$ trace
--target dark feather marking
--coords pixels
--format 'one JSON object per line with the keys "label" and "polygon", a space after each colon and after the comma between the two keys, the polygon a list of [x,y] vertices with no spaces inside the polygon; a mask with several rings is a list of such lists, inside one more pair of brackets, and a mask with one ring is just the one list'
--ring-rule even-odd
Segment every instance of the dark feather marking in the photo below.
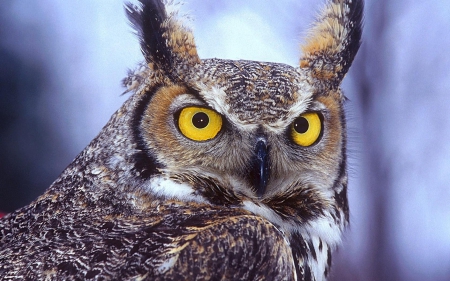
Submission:
{"label": "dark feather marking", "polygon": [[[299,233],[295,232],[291,234],[290,243],[292,250],[293,255],[295,268],[298,280],[310,280],[311,277],[309,267],[306,261],[308,254],[308,247],[303,237]],[[308,274],[309,270],[309,279],[307,278]]]}
{"label": "dark feather marking", "polygon": [[88,278],[93,278],[101,273],[101,270],[95,269],[93,270],[91,270],[86,273],[85,277]]}
{"label": "dark feather marking", "polygon": [[[333,184],[333,189],[335,192],[335,196],[336,206],[338,209],[335,214],[340,217],[339,209],[344,213],[346,222],[349,222],[349,207],[347,195],[347,181],[342,179],[347,176],[347,143],[345,137],[344,137],[341,145],[342,155],[338,170],[338,175],[335,180]],[[346,122],[345,118],[344,111],[342,111],[340,117],[341,124],[343,124],[343,130],[346,130],[345,126]],[[342,187],[338,186],[342,184]],[[340,190],[340,192],[336,191]]]}
{"label": "dark feather marking", "polygon": [[216,205],[228,206],[233,205],[238,205],[242,204],[242,201],[237,194],[235,194],[232,188],[228,188],[223,186],[213,179],[211,178],[194,176],[189,174],[177,174],[175,175],[171,175],[171,178],[175,181],[181,183],[189,183],[189,185],[195,187],[196,193],[200,195],[204,198],[212,202]]}
{"label": "dark feather marking", "polygon": [[150,150],[149,150],[147,145],[142,138],[140,125],[146,109],[150,101],[154,94],[162,85],[157,85],[148,91],[138,103],[135,110],[132,123],[133,135],[137,144],[138,152],[135,153],[133,157],[133,162],[138,176],[144,179],[147,179],[153,175],[159,173],[159,169],[163,167],[157,161]]}
{"label": "dark feather marking", "polygon": [[312,257],[315,258],[313,259],[317,261],[317,254],[315,250],[315,248],[313,244],[312,240],[308,240],[308,244],[309,250],[312,255]]}
{"label": "dark feather marking", "polygon": [[332,261],[331,249],[328,247],[327,250],[327,263],[328,267],[331,267]]}
{"label": "dark feather marking", "polygon": [[342,70],[339,73],[339,80],[341,80],[348,71],[358,51],[361,44],[362,29],[363,25],[363,21],[364,1],[360,0],[354,0],[352,1],[346,1],[349,5],[350,13],[348,20],[352,26],[350,28],[350,33],[346,39],[346,43],[348,44],[340,56],[344,62]]}
{"label": "dark feather marking", "polygon": [[304,279],[302,280],[312,280],[311,269],[309,266],[305,266],[304,269]]}
{"label": "dark feather marking", "polygon": [[77,267],[73,264],[75,263],[70,262],[66,261],[68,262],[62,262],[58,264],[57,269],[62,272],[67,274],[68,275],[75,275],[78,271]]}
{"label": "dark feather marking", "polygon": [[139,37],[142,51],[148,63],[155,63],[160,67],[167,70],[172,68],[173,64],[171,50],[168,48],[164,34],[167,30],[162,25],[167,18],[166,10],[163,3],[159,0],[140,0],[142,7],[136,7],[130,3],[126,4],[126,9],[129,20],[136,31]]}
{"label": "dark feather marking", "polygon": [[278,194],[263,201],[266,205],[276,212],[282,219],[289,220],[293,219],[300,223],[306,222],[323,214],[323,210],[325,209],[325,205],[321,202],[320,197],[312,188],[306,188],[294,191],[290,191],[282,194]]}

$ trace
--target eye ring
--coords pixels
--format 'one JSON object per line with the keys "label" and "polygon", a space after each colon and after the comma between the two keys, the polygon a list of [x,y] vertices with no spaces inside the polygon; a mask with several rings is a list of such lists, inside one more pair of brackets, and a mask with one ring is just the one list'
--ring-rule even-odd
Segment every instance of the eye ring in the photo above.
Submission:
{"label": "eye ring", "polygon": [[320,114],[316,112],[307,112],[309,113],[304,113],[297,117],[291,125],[290,132],[291,138],[294,143],[300,146],[304,147],[308,147],[316,143],[320,138],[322,134],[323,128],[323,120]]}
{"label": "eye ring", "polygon": [[223,124],[223,121],[221,115],[214,111],[203,107],[194,106],[190,106],[182,109],[177,117],[177,121],[178,127],[180,131],[183,135],[189,139],[200,142],[209,140],[215,138],[221,129]]}

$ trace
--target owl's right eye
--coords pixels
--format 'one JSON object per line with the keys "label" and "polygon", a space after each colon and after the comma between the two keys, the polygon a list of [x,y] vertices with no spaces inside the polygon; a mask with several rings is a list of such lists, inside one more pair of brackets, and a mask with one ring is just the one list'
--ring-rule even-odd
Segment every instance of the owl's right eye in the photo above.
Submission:
{"label": "owl's right eye", "polygon": [[205,108],[193,106],[182,109],[178,117],[178,126],[182,134],[186,137],[192,140],[197,141],[204,141],[212,139],[218,134],[222,127],[222,118],[219,114],[212,110]]}

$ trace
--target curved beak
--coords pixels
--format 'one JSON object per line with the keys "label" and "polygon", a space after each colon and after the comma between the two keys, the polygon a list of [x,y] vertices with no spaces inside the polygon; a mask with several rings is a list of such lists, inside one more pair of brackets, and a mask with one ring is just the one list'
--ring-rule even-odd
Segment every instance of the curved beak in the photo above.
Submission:
{"label": "curved beak", "polygon": [[261,197],[264,195],[269,178],[270,173],[269,158],[269,150],[265,139],[259,139],[256,143],[249,176],[249,180],[252,185],[255,189],[257,196]]}

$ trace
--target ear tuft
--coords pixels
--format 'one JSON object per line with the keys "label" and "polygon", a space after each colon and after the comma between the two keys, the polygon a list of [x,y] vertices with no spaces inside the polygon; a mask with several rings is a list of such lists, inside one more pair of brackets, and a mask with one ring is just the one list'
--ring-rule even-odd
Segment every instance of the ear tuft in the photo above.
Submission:
{"label": "ear tuft", "polygon": [[364,5],[362,0],[331,0],[325,7],[316,22],[310,30],[306,42],[301,48],[303,52],[303,56],[300,60],[300,68],[305,69],[314,78],[321,81],[334,88],[338,87],[350,67],[359,48],[361,39],[363,10]]}
{"label": "ear tuft", "polygon": [[[179,66],[187,63],[194,64],[200,62],[197,52],[194,37],[190,29],[184,26],[177,18],[178,12],[171,9],[171,13],[167,13],[167,8],[161,0],[139,0],[140,6],[129,4],[125,5],[126,10],[129,20],[140,38],[141,48],[147,62],[152,68],[155,67],[170,72],[174,71]],[[168,6],[173,4],[166,4]]]}

